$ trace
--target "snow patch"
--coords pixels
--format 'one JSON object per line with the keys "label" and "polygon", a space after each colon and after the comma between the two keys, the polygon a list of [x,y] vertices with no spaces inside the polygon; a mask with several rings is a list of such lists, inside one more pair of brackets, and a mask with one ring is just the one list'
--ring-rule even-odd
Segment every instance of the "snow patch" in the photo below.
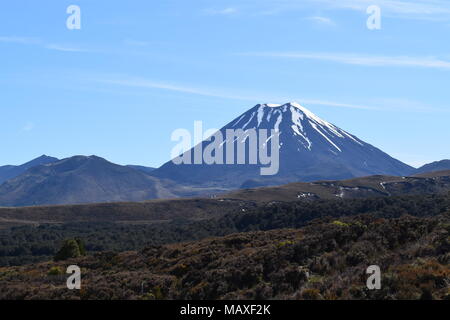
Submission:
{"label": "snow patch", "polygon": [[246,128],[250,122],[251,122],[255,115],[255,113],[252,113],[251,117],[250,118],[242,127],[242,129],[246,129]]}
{"label": "snow patch", "polygon": [[309,121],[309,122],[314,129],[320,134],[334,147],[340,152],[342,152],[342,150],[330,139],[318,128],[317,124],[311,121]]}
{"label": "snow patch", "polygon": [[264,115],[264,111],[265,105],[261,105],[258,109],[257,114],[257,119],[258,123],[257,126],[260,126],[261,123]]}
{"label": "snow patch", "polygon": [[243,114],[238,120],[233,123],[233,126],[236,126],[245,116],[245,114]]}
{"label": "snow patch", "polygon": [[274,126],[274,129],[277,131],[279,131],[279,125],[281,124],[283,117],[282,113],[280,112],[279,111],[279,115],[276,122]]}

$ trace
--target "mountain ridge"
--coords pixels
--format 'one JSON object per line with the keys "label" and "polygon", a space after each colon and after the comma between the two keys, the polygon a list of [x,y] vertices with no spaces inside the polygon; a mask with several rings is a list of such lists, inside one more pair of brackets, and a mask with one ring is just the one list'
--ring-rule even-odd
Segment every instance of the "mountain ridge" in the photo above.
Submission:
{"label": "mountain ridge", "polygon": [[44,155],[39,157],[20,165],[10,165],[0,166],[0,185],[8,180],[16,177],[23,173],[27,170],[35,166],[45,164],[52,163],[57,161],[60,159]]}
{"label": "mountain ridge", "polygon": [[419,174],[424,173],[441,171],[448,170],[450,170],[450,159],[445,159],[443,160],[437,161],[423,165],[415,170],[415,174]]}
{"label": "mountain ridge", "polygon": [[138,170],[114,164],[102,158],[95,156],[75,156],[52,163],[34,166],[18,177],[8,180],[0,186],[0,206],[24,206],[62,204],[92,203],[99,202],[121,201],[125,200],[132,201],[148,200],[153,198],[174,197],[172,193],[164,188],[160,181]]}

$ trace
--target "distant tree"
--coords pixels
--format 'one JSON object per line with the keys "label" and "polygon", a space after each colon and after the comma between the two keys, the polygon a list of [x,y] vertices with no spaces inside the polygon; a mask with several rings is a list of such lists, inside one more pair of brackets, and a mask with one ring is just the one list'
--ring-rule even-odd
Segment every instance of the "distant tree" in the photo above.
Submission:
{"label": "distant tree", "polygon": [[67,240],[65,240],[61,248],[56,254],[53,259],[56,261],[67,260],[65,259],[75,258],[81,256],[80,248],[78,243],[77,240],[71,239]]}
{"label": "distant tree", "polygon": [[84,256],[85,254],[86,256],[86,251],[84,241],[78,238],[76,239],[75,239],[78,245],[80,253],[80,255]]}

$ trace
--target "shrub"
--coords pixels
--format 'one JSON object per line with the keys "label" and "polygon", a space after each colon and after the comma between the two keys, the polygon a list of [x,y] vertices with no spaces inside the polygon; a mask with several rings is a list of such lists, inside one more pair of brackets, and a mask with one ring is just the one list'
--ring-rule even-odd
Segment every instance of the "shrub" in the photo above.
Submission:
{"label": "shrub", "polygon": [[301,296],[303,299],[308,300],[318,300],[322,299],[322,297],[319,290],[317,289],[306,289],[302,292]]}
{"label": "shrub", "polygon": [[57,253],[54,258],[55,261],[68,260],[66,259],[75,258],[76,258],[82,255],[81,254],[78,242],[76,240],[70,239],[71,240],[66,240],[63,244],[61,248]]}
{"label": "shrub", "polygon": [[162,300],[164,299],[164,295],[160,286],[156,286],[153,291],[154,292],[152,292],[156,300]]}
{"label": "shrub", "polygon": [[57,266],[53,266],[53,268],[52,266],[48,272],[48,275],[51,276],[55,276],[64,274],[64,270],[61,267]]}
{"label": "shrub", "polygon": [[349,224],[336,220],[337,221],[333,221],[332,224],[337,226],[344,227],[349,227]]}
{"label": "shrub", "polygon": [[81,255],[83,256],[86,255],[86,251],[84,242],[80,239],[78,238],[74,240],[77,242],[79,248],[80,254]]}
{"label": "shrub", "polygon": [[286,246],[295,244],[295,242],[290,240],[285,240],[287,241],[282,241],[277,244],[278,249],[279,248],[284,247]]}

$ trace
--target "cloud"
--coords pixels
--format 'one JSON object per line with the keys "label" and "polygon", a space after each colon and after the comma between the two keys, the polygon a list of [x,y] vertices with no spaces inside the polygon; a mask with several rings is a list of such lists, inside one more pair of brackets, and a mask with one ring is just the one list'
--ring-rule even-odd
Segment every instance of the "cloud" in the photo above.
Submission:
{"label": "cloud", "polygon": [[238,13],[238,9],[233,7],[227,7],[229,8],[219,9],[206,9],[203,11],[207,14],[212,15],[232,15]]}
{"label": "cloud", "polygon": [[277,1],[269,0],[241,0],[241,4],[246,7],[248,11],[275,14],[285,12],[308,10],[347,10],[358,11],[365,15],[367,8],[371,5],[378,5],[382,9],[382,13],[384,17],[411,19],[446,21],[450,21],[450,2],[447,0],[352,0],[281,0]]}
{"label": "cloud", "polygon": [[366,110],[379,110],[378,107],[359,104],[351,104],[318,99],[301,99],[290,97],[270,96],[265,93],[263,94],[256,94],[250,95],[233,92],[229,90],[216,89],[196,87],[187,86],[176,84],[172,84],[139,78],[127,77],[122,75],[110,76],[111,75],[100,78],[97,78],[96,81],[107,84],[138,88],[157,89],[166,90],[174,92],[184,93],[218,98],[235,100],[250,101],[254,103],[263,103],[270,102],[285,103],[289,101],[298,101],[303,104],[335,107]]}
{"label": "cloud", "polygon": [[91,50],[84,49],[77,47],[69,45],[51,43],[47,43],[39,38],[26,37],[8,36],[0,36],[0,42],[13,44],[26,45],[32,45],[41,47],[46,49],[64,52],[88,52]]}
{"label": "cloud", "polygon": [[27,132],[32,131],[35,127],[34,123],[30,122],[26,123],[22,128],[22,131]]}
{"label": "cloud", "polygon": [[343,64],[376,67],[418,67],[427,68],[450,69],[450,61],[445,60],[434,57],[421,57],[399,56],[380,56],[356,54],[334,53],[318,53],[296,52],[250,52],[248,53],[240,53],[240,55],[279,58],[283,58],[307,60],[316,60],[334,62]]}
{"label": "cloud", "polygon": [[87,52],[88,50],[70,46],[55,44],[49,44],[44,46],[47,49],[59,51],[66,52]]}
{"label": "cloud", "polygon": [[34,45],[39,44],[42,42],[37,38],[26,37],[6,36],[0,36],[0,42],[7,43],[11,43],[27,45]]}
{"label": "cloud", "polygon": [[336,107],[353,109],[370,110],[380,110],[380,108],[378,107],[362,105],[358,105],[345,103],[333,102],[334,101],[307,99],[300,99],[301,102],[305,104],[328,106]]}
{"label": "cloud", "polygon": [[246,101],[253,103],[275,103],[280,104],[292,101],[296,101],[306,106],[320,106],[373,111],[396,111],[449,113],[448,108],[441,108],[425,104],[421,102],[402,98],[384,98],[378,97],[370,99],[371,104],[359,103],[351,103],[308,97],[300,97],[297,95],[288,95],[282,96],[265,93],[244,93],[231,89],[225,89],[209,88],[198,86],[189,86],[134,77],[121,74],[109,74],[90,78],[91,81],[111,85],[137,88],[166,90],[172,92],[197,95],[224,99]]}
{"label": "cloud", "polygon": [[445,15],[450,15],[450,4],[446,1],[436,0],[432,1],[428,0],[412,0],[408,1],[390,0],[338,0],[340,1],[332,0],[310,0],[308,1],[327,6],[330,8],[351,9],[352,10],[365,11],[369,5],[379,5],[385,13],[406,16],[416,16]]}
{"label": "cloud", "polygon": [[329,18],[320,16],[311,16],[313,17],[308,17],[307,20],[309,20],[318,24],[323,25],[334,26],[336,25],[334,21]]}
{"label": "cloud", "polygon": [[130,87],[142,88],[155,89],[159,89],[183,93],[193,94],[197,95],[213,97],[232,99],[243,100],[253,100],[249,97],[225,93],[219,90],[210,89],[202,88],[198,88],[187,86],[155,81],[139,78],[119,76],[119,77],[115,79],[110,77],[101,78],[96,80],[103,83],[118,85]]}

